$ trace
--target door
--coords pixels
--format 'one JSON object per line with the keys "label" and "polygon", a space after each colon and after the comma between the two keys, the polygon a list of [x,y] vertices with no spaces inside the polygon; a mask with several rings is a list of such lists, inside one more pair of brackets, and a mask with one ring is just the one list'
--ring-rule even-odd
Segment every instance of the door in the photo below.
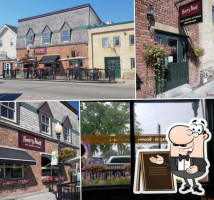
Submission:
{"label": "door", "polygon": [[108,77],[108,70],[110,69],[115,70],[115,78],[121,78],[120,62],[120,57],[113,57],[109,58],[105,58],[105,65],[106,77]]}
{"label": "door", "polygon": [[9,63],[4,63],[4,67],[5,75],[10,76],[11,72],[11,64]]}
{"label": "door", "polygon": [[188,45],[187,37],[183,36],[178,36],[162,33],[157,33],[156,36],[156,42],[163,44],[167,44],[171,49],[171,54],[166,61],[165,86],[165,91],[169,90],[187,83],[189,82],[188,63],[187,51]]}

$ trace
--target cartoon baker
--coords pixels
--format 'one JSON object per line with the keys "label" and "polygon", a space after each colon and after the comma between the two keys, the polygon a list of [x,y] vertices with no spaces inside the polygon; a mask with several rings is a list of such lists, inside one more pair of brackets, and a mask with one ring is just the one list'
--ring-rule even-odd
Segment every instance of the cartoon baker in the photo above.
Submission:
{"label": "cartoon baker", "polygon": [[[205,192],[201,185],[201,184],[197,182],[208,174],[208,169],[210,165],[207,159],[207,153],[206,142],[211,139],[211,134],[207,128],[207,124],[206,120],[197,118],[193,118],[188,125],[182,125],[176,124],[169,128],[168,135],[168,140],[170,143],[170,163],[165,163],[164,158],[158,155],[155,157],[150,157],[151,162],[159,165],[163,164],[170,167],[170,169],[176,177],[184,182],[179,190],[180,193],[185,194],[189,192],[199,195],[203,195]],[[190,184],[189,179],[192,179],[192,187]]]}

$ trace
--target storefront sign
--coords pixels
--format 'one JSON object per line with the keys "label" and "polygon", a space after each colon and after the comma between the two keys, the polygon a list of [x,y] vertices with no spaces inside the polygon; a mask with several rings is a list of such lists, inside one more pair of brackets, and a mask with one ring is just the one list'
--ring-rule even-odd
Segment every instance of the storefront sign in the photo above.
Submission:
{"label": "storefront sign", "polygon": [[35,48],[34,50],[34,54],[37,55],[45,55],[46,53],[46,48]]}
{"label": "storefront sign", "polygon": [[22,133],[20,133],[19,142],[19,146],[22,148],[29,149],[33,150],[40,151],[44,152],[45,150],[45,140],[40,138],[29,135]]}
{"label": "storefront sign", "polygon": [[203,21],[202,0],[197,0],[182,6],[179,8],[179,12],[180,26],[183,26],[198,23]]}
{"label": "storefront sign", "polygon": [[58,165],[58,150],[52,150],[51,161],[51,165]]}

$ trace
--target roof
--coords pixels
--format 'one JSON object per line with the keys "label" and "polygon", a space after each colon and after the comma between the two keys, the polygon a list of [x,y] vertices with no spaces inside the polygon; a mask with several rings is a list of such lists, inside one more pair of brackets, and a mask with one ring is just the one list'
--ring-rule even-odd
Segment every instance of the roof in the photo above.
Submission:
{"label": "roof", "polygon": [[[127,22],[122,22],[110,24],[101,25],[90,27],[87,28],[90,29],[101,28],[105,27],[116,26],[118,25],[129,24],[133,23],[134,25],[134,21],[125,21]],[[134,26],[133,27],[134,29]]]}
{"label": "roof", "polygon": [[52,15],[54,15],[62,13],[71,11],[80,9],[89,7],[89,8],[93,9],[92,10],[98,18],[101,22],[102,21],[91,6],[90,4],[84,4],[82,5],[73,7],[61,10],[48,13],[43,14],[30,17],[27,18],[19,19],[18,22],[21,22],[30,20],[39,18],[46,17]]}
{"label": "roof", "polygon": [[11,25],[5,24],[6,26],[10,28],[13,32],[17,34],[18,29],[19,28]]}

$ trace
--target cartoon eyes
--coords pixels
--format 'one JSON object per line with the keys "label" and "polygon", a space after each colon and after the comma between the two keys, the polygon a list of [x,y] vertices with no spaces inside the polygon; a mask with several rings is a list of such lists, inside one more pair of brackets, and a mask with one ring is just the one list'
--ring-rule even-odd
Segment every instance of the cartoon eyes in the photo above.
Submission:
{"label": "cartoon eyes", "polygon": [[202,135],[203,130],[203,126],[199,124],[200,125],[193,124],[191,125],[190,126],[190,127],[187,132],[187,133],[189,136],[193,134],[193,137],[197,138],[201,133]]}

